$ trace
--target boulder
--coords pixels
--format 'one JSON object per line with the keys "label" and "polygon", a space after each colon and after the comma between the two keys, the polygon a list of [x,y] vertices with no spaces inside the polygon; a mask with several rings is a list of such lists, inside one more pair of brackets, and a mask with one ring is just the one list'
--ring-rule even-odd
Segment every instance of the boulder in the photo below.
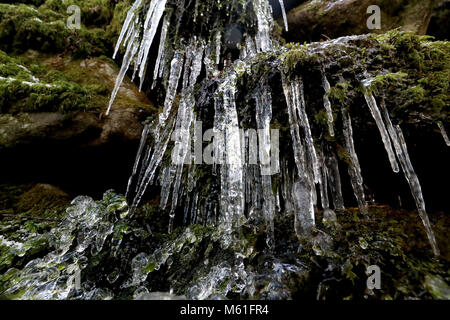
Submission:
{"label": "boulder", "polygon": [[[13,60],[11,64],[23,63],[30,70],[34,70],[32,63],[37,63],[48,72],[49,77],[43,72],[31,75],[46,82],[51,79],[50,75],[54,73],[61,77],[67,84],[64,88],[71,90],[76,86],[85,91],[79,100],[65,99],[64,106],[56,104],[58,99],[44,105],[36,104],[36,108],[29,108],[29,104],[22,108],[20,102],[33,96],[39,96],[32,101],[39,101],[40,94],[44,95],[47,91],[33,92],[15,102],[12,98],[4,108],[8,112],[0,113],[0,157],[2,161],[0,173],[4,182],[15,184],[30,183],[45,181],[75,194],[82,192],[94,195],[110,188],[119,189],[126,184],[128,176],[140,138],[142,129],[142,122],[156,114],[156,109],[148,98],[126,77],[108,116],[105,115],[110,95],[119,69],[110,59],[104,57],[79,60],[64,56],[48,55],[33,51],[29,51],[19,59]],[[64,91],[57,96],[64,96],[68,92]],[[125,169],[117,172],[118,167]],[[59,85],[60,81],[53,84]]]}
{"label": "boulder", "polygon": [[[421,34],[425,34],[427,30],[433,10],[435,0],[335,0],[331,1],[319,0],[310,0],[289,11],[287,15],[289,27],[289,31],[284,33],[284,37],[289,41],[317,41],[326,38],[336,38],[342,36],[364,34],[373,32],[378,33],[384,33],[392,29],[399,28],[404,31],[411,31]],[[378,5],[381,10],[381,29],[369,30],[367,26],[367,19],[372,15],[367,13],[367,8],[372,5]],[[282,20],[278,21],[282,26]]]}

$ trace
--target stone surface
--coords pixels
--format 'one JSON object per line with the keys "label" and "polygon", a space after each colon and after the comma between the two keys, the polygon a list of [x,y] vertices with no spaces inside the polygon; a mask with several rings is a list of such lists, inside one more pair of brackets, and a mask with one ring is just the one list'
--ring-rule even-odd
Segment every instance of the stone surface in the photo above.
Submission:
{"label": "stone surface", "polygon": [[[404,31],[413,31],[419,34],[425,34],[433,11],[433,0],[395,0],[391,1],[381,0],[335,0],[331,1],[317,0],[310,0],[291,10],[288,14],[289,32],[283,34],[288,41],[315,41],[327,38],[335,38],[341,36],[363,34],[372,32],[383,33],[392,29],[399,28]],[[381,10],[381,29],[377,30],[369,30],[367,27],[367,20],[370,14],[367,14],[367,8],[372,5],[378,5]]]}
{"label": "stone surface", "polygon": [[[110,142],[110,139],[119,139],[127,141],[134,141],[139,139],[142,128],[141,121],[148,115],[154,112],[153,105],[143,93],[139,92],[137,87],[127,78],[119,91],[117,99],[109,116],[104,116],[102,110],[107,108],[104,104],[104,108],[81,111],[73,111],[68,113],[60,112],[22,112],[14,114],[0,114],[0,149],[10,148],[39,141],[48,140],[63,141],[82,137],[83,145],[97,145]],[[36,52],[28,53],[41,60],[44,66],[53,67],[65,71],[69,68],[73,68],[73,64],[78,64],[79,72],[83,76],[95,78],[101,83],[109,87],[113,85],[118,71],[117,67],[99,58],[86,59],[79,62],[68,59],[61,61],[60,57],[54,56],[47,58],[40,57]],[[105,92],[105,98],[109,98],[109,92]]]}

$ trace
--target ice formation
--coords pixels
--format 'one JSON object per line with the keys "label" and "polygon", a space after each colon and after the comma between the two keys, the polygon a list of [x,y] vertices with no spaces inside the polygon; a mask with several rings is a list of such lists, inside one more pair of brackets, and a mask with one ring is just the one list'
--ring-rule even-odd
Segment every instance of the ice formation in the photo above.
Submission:
{"label": "ice formation", "polygon": [[[184,12],[180,5],[174,7],[171,2],[137,0],[128,14],[116,47],[116,54],[122,45],[125,49],[121,70],[111,97],[108,112],[127,70],[132,66],[142,85],[148,66],[153,66],[152,87],[159,81],[163,83],[166,93],[162,111],[153,125],[145,127],[127,191],[132,213],[137,209],[149,184],[161,184],[161,208],[169,211],[171,232],[177,212],[183,211],[183,223],[212,223],[229,230],[246,219],[261,216],[268,225],[268,242],[273,238],[275,214],[280,211],[295,213],[295,230],[299,235],[309,233],[315,225],[314,207],[318,202],[318,189],[322,208],[340,210],[344,208],[340,171],[335,148],[329,144],[319,144],[315,139],[308,113],[309,107],[306,103],[303,79],[299,76],[292,77],[280,70],[286,102],[292,150],[295,167],[291,167],[284,157],[274,160],[271,139],[272,104],[271,87],[264,78],[259,81],[252,97],[255,105],[254,120],[258,132],[243,132],[241,127],[243,120],[237,107],[238,79],[252,74],[251,63],[258,58],[258,53],[278,50],[270,34],[274,22],[271,13],[271,8],[267,0],[252,0],[253,30],[250,25],[243,35],[243,42],[240,47],[240,58],[230,65],[226,64],[224,37],[220,29],[213,30],[208,37],[203,34],[184,36],[180,33],[179,18]],[[388,120],[384,104],[381,111],[374,95],[370,90],[371,78],[361,81],[362,91],[371,115],[375,121],[393,171],[399,172],[399,162],[408,181],[434,251],[438,252],[425,210],[419,183],[407,155],[406,144],[399,142],[401,134]],[[351,111],[341,106],[341,126],[335,123],[335,112],[329,98],[330,87],[325,64],[319,69],[323,90],[323,105],[326,113],[328,135],[335,137],[335,125],[341,128],[345,151],[348,155],[348,172],[356,201],[362,214],[367,216],[368,210],[362,172],[355,145]],[[195,131],[198,139],[202,139],[202,132],[196,132],[195,124],[201,112],[197,110],[198,98],[194,86],[211,80],[217,83],[213,99],[213,133],[209,138],[212,142],[213,168],[205,168],[201,161],[197,163],[192,154],[191,133]],[[197,173],[206,171],[216,177],[217,192],[202,196]],[[346,37],[310,47],[311,55],[334,45],[344,45],[356,37]],[[161,24],[157,56],[152,57],[148,54]],[[270,159],[278,162],[279,169],[271,174]],[[281,179],[281,188],[273,189],[273,179]],[[172,153],[172,163],[163,159],[169,149]],[[283,1],[280,2],[286,29],[287,24]],[[252,145],[258,145],[258,152],[252,151]],[[194,21],[201,18],[196,10]],[[445,139],[445,131],[440,123],[440,128]],[[251,10],[245,4],[243,10]]]}

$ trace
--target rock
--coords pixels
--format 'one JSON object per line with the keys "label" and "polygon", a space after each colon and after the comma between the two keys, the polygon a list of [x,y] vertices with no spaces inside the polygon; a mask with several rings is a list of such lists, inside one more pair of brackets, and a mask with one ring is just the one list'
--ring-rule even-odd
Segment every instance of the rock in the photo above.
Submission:
{"label": "rock", "polygon": [[123,141],[134,141],[139,140],[142,127],[141,123],[143,112],[139,109],[132,107],[121,107],[112,110],[108,118],[101,119],[93,113],[79,112],[72,114],[65,114],[53,112],[35,113],[22,113],[15,115],[6,114],[0,115],[0,150],[36,143],[61,142],[67,140],[79,140],[79,145],[96,146],[108,143],[113,139],[119,139]]}
{"label": "rock", "polygon": [[[332,1],[316,0],[310,0],[291,10],[287,15],[289,27],[289,32],[285,32],[284,36],[289,41],[316,41],[326,38],[336,38],[342,36],[364,34],[372,32],[383,33],[392,29],[399,28],[404,31],[412,31],[422,35],[426,33],[433,9],[433,0],[416,1],[412,0],[405,1],[401,0],[388,1],[386,0],[337,0]],[[381,10],[381,29],[375,30],[369,30],[367,26],[367,19],[371,16],[367,12],[367,8],[372,5],[378,5]],[[282,20],[278,22],[282,26]]]}
{"label": "rock", "polygon": [[424,284],[429,293],[433,296],[434,299],[441,300],[450,300],[450,288],[447,283],[446,283],[442,277],[433,275],[427,274],[425,278],[425,282]]}
{"label": "rock", "polygon": [[[67,190],[76,191],[69,189],[76,185],[85,185],[87,180],[96,191],[103,192],[105,187],[114,188],[126,184],[128,169],[132,164],[134,154],[140,139],[143,121],[156,113],[156,109],[146,96],[128,79],[124,81],[109,115],[104,115],[119,68],[107,58],[94,58],[78,60],[68,57],[42,54],[36,51],[28,51],[23,57],[23,61],[36,61],[50,73],[55,72],[63,73],[69,91],[74,86],[85,88],[88,103],[83,107],[77,106],[75,101],[67,108],[50,103],[52,112],[39,109],[22,109],[16,105],[9,109],[6,105],[5,110],[11,110],[11,112],[0,114],[0,156],[2,160],[0,174],[4,180],[16,184],[44,181],[60,186]],[[121,174],[111,175],[111,169],[124,168]],[[67,92],[63,91],[58,96],[64,96]],[[39,97],[39,92],[32,92]]]}
{"label": "rock", "polygon": [[[74,59],[69,56],[43,54],[33,50],[28,50],[21,58],[13,58],[2,52],[1,70],[27,70],[27,79],[39,79],[34,81],[45,83],[51,88],[57,90],[54,95],[49,95],[48,92],[35,85],[26,87],[27,93],[22,93],[23,85],[4,80],[2,84],[7,90],[9,98],[0,100],[2,111],[0,115],[0,150],[43,141],[60,141],[77,139],[84,145],[98,145],[108,143],[112,139],[119,139],[123,141],[132,141],[139,140],[142,128],[141,121],[157,111],[149,100],[127,77],[123,82],[109,116],[104,116],[107,106],[119,69],[109,58],[91,58],[80,60]],[[10,77],[18,78],[14,71]],[[48,81],[56,76],[54,82]],[[57,97],[70,97],[67,99],[61,99]],[[39,70],[33,62],[39,64]],[[8,92],[12,90],[19,92]]]}
{"label": "rock", "polygon": [[16,206],[16,213],[37,214],[41,215],[49,211],[54,211],[51,213],[55,213],[55,211],[62,210],[67,206],[70,201],[69,195],[60,189],[52,185],[39,183],[37,184],[28,191],[21,195]]}

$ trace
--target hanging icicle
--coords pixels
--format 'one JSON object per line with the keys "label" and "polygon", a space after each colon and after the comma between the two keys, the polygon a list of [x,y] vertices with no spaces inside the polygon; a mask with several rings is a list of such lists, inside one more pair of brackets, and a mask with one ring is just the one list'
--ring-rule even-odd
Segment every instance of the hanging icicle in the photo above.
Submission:
{"label": "hanging icicle", "polygon": [[366,201],[365,196],[363,185],[363,179],[361,174],[361,170],[358,157],[356,153],[354,143],[353,136],[353,132],[351,120],[348,110],[343,106],[341,112],[342,110],[343,133],[345,140],[345,146],[349,156],[350,164],[348,170],[352,186],[354,193],[356,199],[360,210],[362,214],[366,216],[368,213],[368,206]]}
{"label": "hanging icicle", "polygon": [[375,98],[372,93],[369,92],[367,87],[365,85],[364,90],[364,94],[367,104],[376,123],[382,138],[382,140],[390,161],[392,169],[395,173],[399,172],[398,164],[392,146],[389,136],[377,105]]}
{"label": "hanging icicle", "polygon": [[279,0],[280,5],[283,18],[285,29],[286,33],[288,30],[288,22],[285,8],[284,4],[284,0]]}
{"label": "hanging icicle", "polygon": [[438,121],[437,123],[440,130],[442,136],[447,146],[450,146],[450,140],[448,136],[444,126],[441,121]]}
{"label": "hanging icicle", "polygon": [[258,133],[259,149],[259,158],[261,174],[261,182],[264,200],[263,203],[263,215],[269,228],[269,242],[273,244],[274,238],[274,224],[275,200],[272,189],[271,164],[270,166],[271,145],[270,124],[272,117],[272,107],[271,94],[268,85],[265,83],[255,95],[256,105],[256,120]]}
{"label": "hanging icicle", "polygon": [[436,256],[440,254],[428,216],[425,209],[425,204],[419,180],[415,172],[410,159],[402,130],[398,124],[395,128],[392,123],[383,99],[380,105],[391,138],[393,142],[396,153],[399,160],[406,179],[410,187],[413,198],[414,198],[419,215],[422,220],[433,251]]}

